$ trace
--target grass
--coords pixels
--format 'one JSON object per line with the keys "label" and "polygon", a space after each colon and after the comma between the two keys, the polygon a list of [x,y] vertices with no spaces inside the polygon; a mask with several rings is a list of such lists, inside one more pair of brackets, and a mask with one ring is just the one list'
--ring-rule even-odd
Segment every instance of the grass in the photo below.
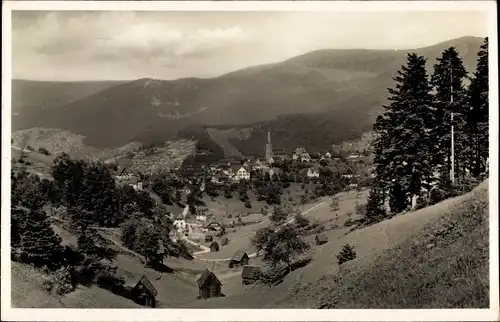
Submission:
{"label": "grass", "polygon": [[[339,239],[335,244],[325,244],[318,253],[315,260],[302,272],[302,281],[310,280],[293,298],[289,297],[274,305],[278,307],[304,307],[348,309],[385,308],[482,308],[488,307],[488,193],[486,181],[469,194],[448,200],[428,208],[396,217],[352,233]],[[344,243],[354,243],[358,258],[339,267],[335,262],[334,256]],[[324,273],[316,276],[311,276],[313,272],[318,273],[322,267]]]}

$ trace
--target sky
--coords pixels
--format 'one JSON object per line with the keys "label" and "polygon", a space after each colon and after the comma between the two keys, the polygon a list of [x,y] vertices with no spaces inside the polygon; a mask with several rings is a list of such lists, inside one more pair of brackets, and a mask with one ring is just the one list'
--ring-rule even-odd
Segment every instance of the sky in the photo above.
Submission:
{"label": "sky", "polygon": [[186,77],[214,77],[249,66],[277,62],[318,49],[350,49],[354,48],[375,49],[408,49],[429,46],[444,41],[465,36],[487,37],[487,14],[483,12],[264,12],[204,12],[60,11],[18,11],[12,13],[12,68],[13,78],[61,81],[94,80],[128,80],[142,78],[175,79]]}

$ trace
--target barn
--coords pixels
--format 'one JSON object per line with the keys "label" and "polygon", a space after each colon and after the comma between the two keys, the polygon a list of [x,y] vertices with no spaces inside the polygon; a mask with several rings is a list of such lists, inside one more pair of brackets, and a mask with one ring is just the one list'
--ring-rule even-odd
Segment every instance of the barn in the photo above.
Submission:
{"label": "barn", "polygon": [[207,268],[201,275],[197,280],[197,282],[199,289],[199,294],[198,299],[205,299],[214,297],[218,297],[222,296],[221,288],[222,284],[214,273]]}
{"label": "barn", "polygon": [[133,300],[139,304],[150,307],[154,308],[156,304],[156,296],[158,292],[156,289],[145,275],[143,275],[135,286],[131,291],[131,295]]}
{"label": "barn", "polygon": [[316,245],[322,245],[328,242],[328,238],[323,234],[318,234],[320,235],[316,235],[315,240]]}
{"label": "barn", "polygon": [[230,261],[229,266],[231,268],[235,266],[241,266],[248,265],[249,261],[249,257],[246,252],[242,251],[243,250],[238,250],[233,256]]}
{"label": "barn", "polygon": [[211,243],[209,249],[210,247],[210,251],[213,252],[218,252],[220,247],[219,248],[219,244],[215,241]]}

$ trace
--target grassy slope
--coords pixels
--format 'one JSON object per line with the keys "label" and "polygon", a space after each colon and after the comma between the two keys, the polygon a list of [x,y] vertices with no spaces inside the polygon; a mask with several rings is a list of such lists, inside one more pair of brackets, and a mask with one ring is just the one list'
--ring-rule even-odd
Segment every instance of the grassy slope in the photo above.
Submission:
{"label": "grassy slope", "polygon": [[[313,261],[306,267],[292,272],[282,284],[272,288],[262,285],[253,286],[246,293],[222,298],[195,302],[185,305],[189,307],[216,308],[260,308],[264,307],[287,308],[420,308],[455,307],[486,307],[488,303],[488,191],[486,181],[471,193],[444,201],[436,205],[413,212],[400,215],[372,226],[345,235],[337,231],[332,231],[328,244],[312,248]],[[345,264],[340,270],[335,257],[345,243],[355,244],[358,259]],[[450,225],[454,227],[449,231],[440,232],[443,226]]]}

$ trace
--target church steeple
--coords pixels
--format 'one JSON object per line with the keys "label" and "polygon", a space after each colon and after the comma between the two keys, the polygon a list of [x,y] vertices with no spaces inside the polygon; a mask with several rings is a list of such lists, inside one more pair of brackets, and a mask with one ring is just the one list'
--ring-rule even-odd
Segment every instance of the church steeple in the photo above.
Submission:
{"label": "church steeple", "polygon": [[270,130],[268,130],[268,134],[267,143],[265,147],[265,158],[268,162],[272,162],[271,161],[273,157],[272,146],[271,139],[271,135]]}

